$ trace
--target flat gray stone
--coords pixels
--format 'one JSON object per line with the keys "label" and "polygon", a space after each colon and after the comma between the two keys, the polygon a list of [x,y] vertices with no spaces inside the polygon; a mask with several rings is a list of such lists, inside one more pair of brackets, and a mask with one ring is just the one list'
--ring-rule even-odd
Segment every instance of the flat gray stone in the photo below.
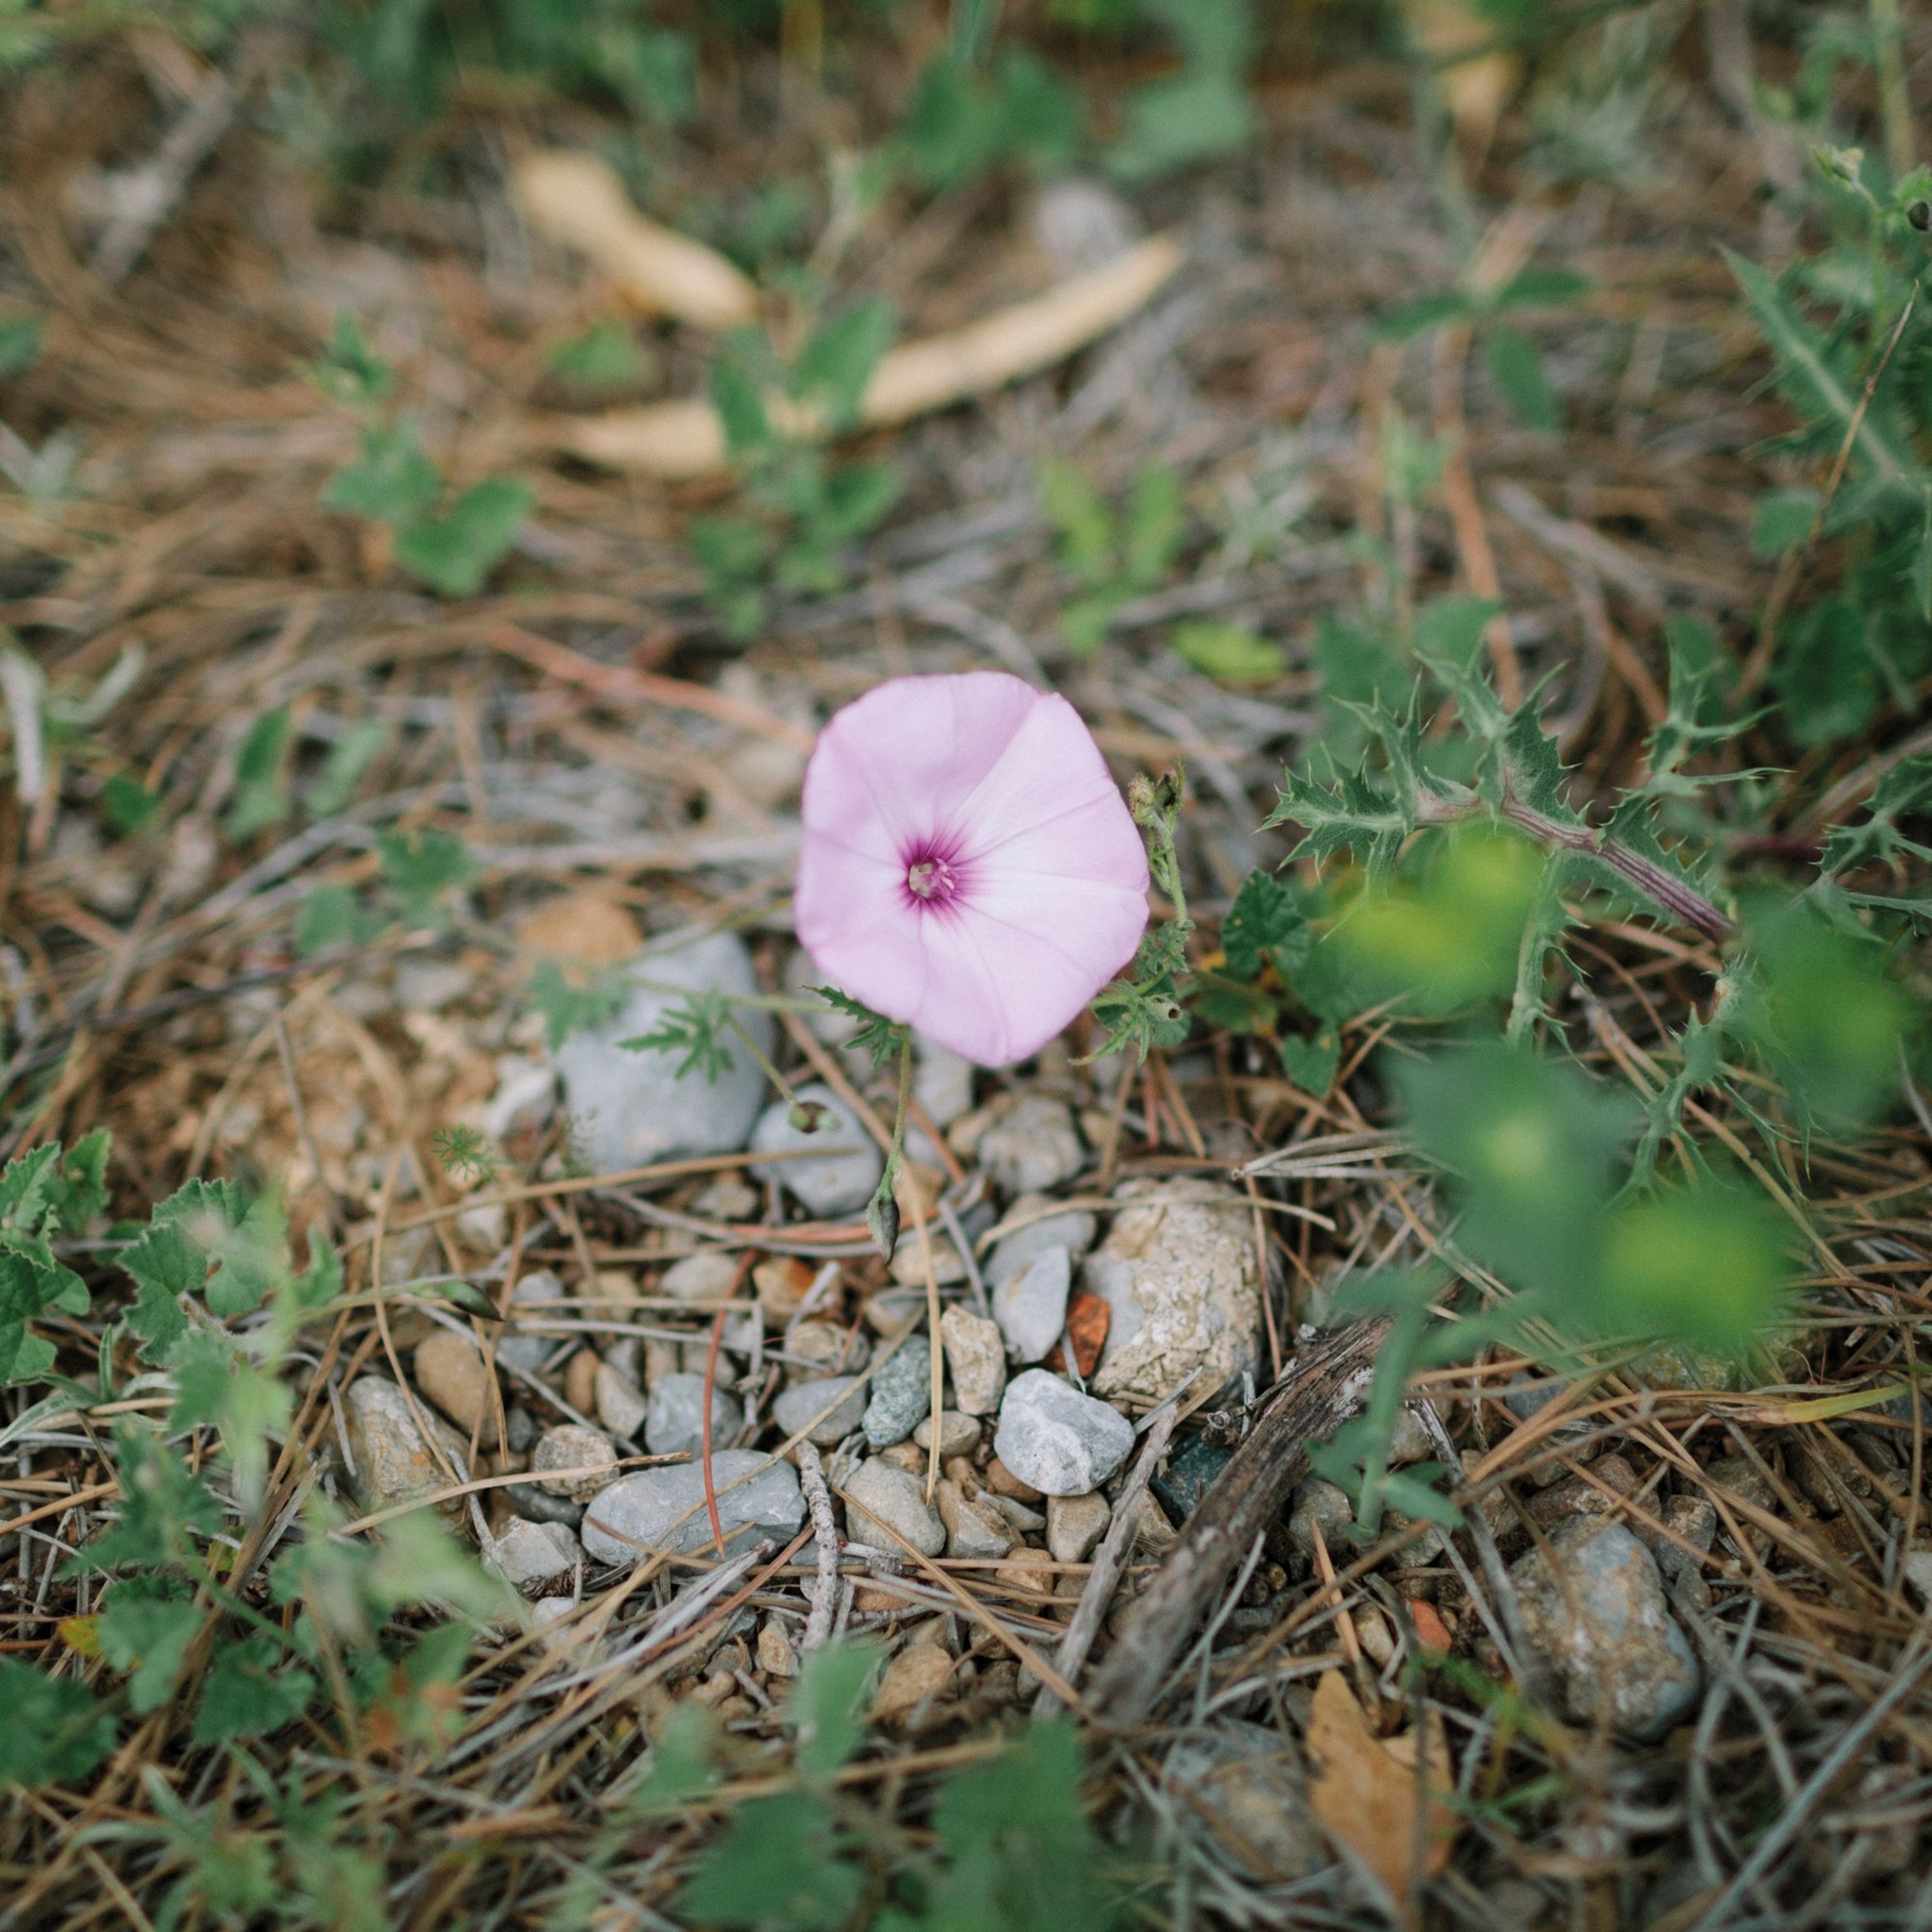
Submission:
{"label": "flat gray stone", "polygon": [[938,1511],[925,1502],[923,1480],[907,1471],[873,1457],[860,1466],[844,1486],[848,1506],[848,1534],[856,1540],[874,1543],[890,1551],[895,1547],[890,1536],[880,1534],[876,1525],[881,1524],[926,1556],[937,1556],[946,1551],[946,1528]]}
{"label": "flat gray stone", "polygon": [[1072,1282],[1072,1259],[1067,1249],[1057,1246],[1044,1249],[994,1289],[991,1298],[993,1316],[1002,1334],[1010,1361],[1023,1364],[1039,1362],[1054,1348],[1064,1330]]}
{"label": "flat gray stone", "polygon": [[962,1412],[979,1416],[996,1412],[1005,1388],[1006,1372],[1004,1339],[994,1322],[955,1306],[945,1309],[941,1317],[941,1334],[946,1365],[952,1381],[955,1400]]}
{"label": "flat gray stone", "polygon": [[1082,1394],[1062,1378],[1042,1370],[1030,1369],[1013,1379],[1006,1391],[994,1442],[995,1454],[1012,1475],[1046,1496],[1076,1496],[1096,1489],[1124,1464],[1133,1447],[1135,1432],[1126,1418],[1105,1402]]}
{"label": "flat gray stone", "polygon": [[820,1448],[832,1448],[862,1426],[868,1398],[864,1388],[855,1388],[852,1376],[840,1376],[810,1379],[794,1384],[780,1394],[773,1406],[773,1420],[788,1440],[829,1407],[831,1413],[811,1430],[807,1439]]}
{"label": "flat gray stone", "polygon": [[573,1529],[562,1523],[512,1519],[501,1536],[490,1540],[483,1555],[485,1565],[512,1586],[522,1588],[570,1574],[583,1557],[581,1549]]}
{"label": "flat gray stone", "polygon": [[[630,1565],[650,1551],[664,1548],[688,1552],[710,1546],[712,1540],[701,1467],[696,1462],[637,1471],[599,1493],[584,1518],[580,1534],[587,1553],[604,1564]],[[750,1450],[728,1450],[714,1454],[710,1466],[728,1552],[747,1548],[766,1535],[788,1543],[806,1520],[806,1506],[794,1469]]]}
{"label": "flat gray stone", "polygon": [[[678,1053],[624,1052],[616,1043],[655,1030],[689,991],[752,996],[759,992],[749,951],[736,934],[722,932],[649,948],[628,964],[626,971],[680,991],[634,990],[617,1016],[607,1025],[573,1034],[555,1055],[567,1106],[586,1158],[598,1172],[617,1172],[673,1158],[735,1150],[743,1147],[765,1098],[766,1076],[741,1042],[728,1033],[722,1042],[730,1066],[714,1083],[695,1070],[680,1079]],[[771,1048],[774,1028],[769,1012],[741,1006],[735,1015],[765,1052]]]}
{"label": "flat gray stone", "polygon": [[658,1285],[658,1294],[682,1302],[699,1303],[721,1301],[730,1296],[739,1278],[739,1258],[715,1249],[704,1249],[681,1258],[667,1270]]}
{"label": "flat gray stone", "polygon": [[532,1482],[506,1484],[503,1492],[510,1507],[518,1516],[534,1522],[560,1524],[574,1528],[583,1520],[586,1506],[562,1496],[552,1495]]}
{"label": "flat gray stone", "polygon": [[[698,1452],[702,1447],[704,1378],[698,1374],[679,1373],[661,1376],[652,1385],[647,1396],[644,1428],[646,1448],[653,1455]],[[734,1396],[714,1386],[712,1397],[712,1439],[714,1448],[728,1444],[743,1424],[742,1408]]]}
{"label": "flat gray stone", "polygon": [[922,1335],[908,1338],[894,1357],[874,1372],[871,1384],[872,1394],[863,1416],[862,1426],[868,1444],[878,1450],[905,1440],[930,1412],[932,1361],[929,1343]]}
{"label": "flat gray stone", "polygon": [[1688,1716],[1701,1690],[1701,1670],[1686,1634],[1669,1612],[1658,1564],[1629,1529],[1600,1518],[1580,1518],[1561,1526],[1548,1539],[1548,1549],[1534,1551],[1512,1566],[1529,1642],[1561,1679],[1566,1715],[1582,1725],[1607,1719],[1616,1732],[1637,1742],[1654,1742]]}
{"label": "flat gray stone", "polygon": [[983,1500],[969,1498],[960,1484],[944,1478],[935,1486],[935,1503],[946,1533],[946,1554],[954,1558],[985,1559],[1005,1557],[1018,1540],[1014,1531],[999,1513]]}
{"label": "flat gray stone", "polygon": [[750,1142],[753,1150],[761,1154],[808,1152],[815,1148],[845,1147],[844,1154],[754,1163],[751,1171],[758,1179],[781,1184],[812,1214],[822,1220],[839,1220],[863,1210],[876,1189],[883,1172],[883,1156],[851,1110],[832,1088],[814,1082],[796,1089],[799,1102],[823,1109],[817,1129],[807,1134],[792,1122],[790,1105],[782,1100],[768,1108],[758,1120]]}
{"label": "flat gray stone", "polygon": [[538,1373],[566,1337],[519,1333],[519,1315],[540,1319],[545,1306],[566,1299],[566,1291],[560,1279],[553,1271],[539,1269],[520,1278],[512,1295],[509,1318],[496,1348],[497,1362],[529,1373]]}
{"label": "flat gray stone", "polygon": [[595,1400],[598,1420],[615,1435],[634,1441],[638,1439],[649,1412],[646,1398],[631,1377],[622,1372],[612,1362],[600,1361],[596,1372]]}
{"label": "flat gray stone", "polygon": [[1077,1258],[1091,1246],[1097,1233],[1095,1217],[1085,1210],[1068,1208],[1051,1213],[1040,1212],[1051,1205],[1047,1196],[1027,1194],[1014,1201],[1005,1218],[1009,1222],[1024,1222],[1011,1232],[996,1238],[984,1273],[989,1288],[997,1288],[1042,1252],[1054,1247],[1064,1248]]}
{"label": "flat gray stone", "polygon": [[1040,1094],[1022,1095],[981,1137],[978,1150],[980,1162],[1003,1191],[1010,1195],[1045,1192],[1072,1178],[1084,1164],[1087,1155],[1068,1106]]}
{"label": "flat gray stone", "polygon": [[973,1064],[948,1048],[920,1036],[916,1040],[913,1096],[934,1124],[943,1129],[971,1108],[975,1071]]}
{"label": "flat gray stone", "polygon": [[[942,1461],[971,1454],[978,1445],[982,1430],[977,1418],[952,1409],[945,1409],[938,1417],[940,1450]],[[929,1414],[916,1426],[912,1439],[916,1448],[928,1450],[932,1444],[933,1419]]]}

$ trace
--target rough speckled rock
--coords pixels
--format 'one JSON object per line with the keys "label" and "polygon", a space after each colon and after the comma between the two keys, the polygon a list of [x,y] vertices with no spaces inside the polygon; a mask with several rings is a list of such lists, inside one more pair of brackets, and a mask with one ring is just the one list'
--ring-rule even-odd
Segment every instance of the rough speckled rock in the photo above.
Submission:
{"label": "rough speckled rock", "polygon": [[851,1110],[832,1089],[820,1083],[812,1083],[796,1090],[799,1102],[823,1110],[818,1127],[808,1134],[792,1122],[790,1104],[782,1100],[767,1108],[758,1121],[750,1142],[754,1150],[763,1154],[806,1152],[818,1148],[844,1148],[848,1152],[754,1163],[751,1172],[760,1179],[783,1185],[813,1216],[832,1220],[862,1210],[878,1186],[883,1169],[883,1156]]}
{"label": "rough speckled rock", "polygon": [[908,1339],[892,1358],[874,1371],[862,1424],[868,1442],[876,1450],[905,1440],[931,1411],[931,1346],[923,1336]]}
{"label": "rough speckled rock", "polygon": [[1072,1178],[1084,1166],[1087,1155],[1070,1109],[1063,1103],[1037,1094],[1023,1094],[982,1135],[977,1148],[980,1160],[998,1186],[1010,1195],[1045,1192]]}
{"label": "rough speckled rock", "polygon": [[1114,1198],[1135,1204],[1118,1213],[1107,1238],[1084,1264],[1084,1286],[1108,1302],[1112,1313],[1108,1340],[1090,1386],[1102,1396],[1131,1396],[1151,1403],[1164,1399],[1198,1370],[1197,1390],[1213,1391],[1257,1369],[1260,1310],[1251,1207],[1243,1195],[1191,1179],[1166,1182],[1136,1179],[1121,1184]]}
{"label": "rough speckled rock", "polygon": [[994,1447],[1000,1461],[1024,1483],[1047,1496],[1076,1496],[1097,1488],[1124,1463],[1134,1444],[1133,1426],[1118,1412],[1105,1402],[1082,1395],[1065,1381],[1043,1370],[1033,1370],[1018,1376],[1008,1387],[1002,1404]]}
{"label": "rough speckled rock", "polygon": [[1641,1742],[1658,1739],[1689,1714],[1701,1688],[1701,1672],[1688,1639],[1668,1611],[1658,1568],[1648,1550],[1622,1525],[1587,1517],[1566,1522],[1550,1538],[1548,1551],[1535,1550],[1512,1567],[1529,1640],[1561,1679],[1566,1714],[1584,1725],[1606,1717],[1616,1732]]}
{"label": "rough speckled rock", "polygon": [[[748,996],[759,992],[749,951],[736,934],[722,932],[665,941],[632,959],[628,972],[678,990],[636,989],[611,1022],[572,1035],[556,1055],[567,1107],[578,1129],[585,1156],[596,1172],[613,1172],[674,1157],[729,1151],[743,1147],[764,1100],[766,1076],[742,1043],[728,1036],[720,1042],[730,1064],[718,1080],[677,1077],[679,1055],[653,1052],[626,1052],[616,1042],[652,1031],[688,992],[709,990]],[[737,1016],[764,1052],[772,1045],[772,1021],[763,1010],[745,1007]]]}
{"label": "rough speckled rock", "polygon": [[[579,1504],[586,1503],[611,1480],[616,1457],[613,1444],[602,1432],[576,1424],[567,1424],[548,1430],[538,1439],[532,1455],[532,1474],[545,1492]],[[592,1472],[581,1476],[549,1475],[544,1472],[582,1468]]]}
{"label": "rough speckled rock", "polygon": [[1085,1210],[1068,1208],[1045,1213],[1052,1204],[1046,1196],[1030,1193],[1014,1201],[1004,1220],[1006,1224],[1020,1223],[995,1240],[984,1273],[989,1288],[995,1288],[1040,1254],[1053,1247],[1064,1248],[1078,1258],[1092,1246],[1097,1230],[1094,1216]]}
{"label": "rough speckled rock", "polygon": [[787,1440],[829,1408],[831,1412],[811,1429],[808,1439],[819,1448],[833,1447],[861,1426],[868,1400],[864,1389],[854,1388],[854,1378],[848,1375],[808,1379],[794,1384],[780,1394],[773,1406],[773,1419]]}
{"label": "rough speckled rock", "polygon": [[954,1306],[944,1310],[941,1320],[941,1334],[946,1365],[952,1380],[956,1402],[962,1412],[976,1415],[992,1414],[998,1408],[1007,1376],[1004,1339],[994,1322]]}
{"label": "rough speckled rock", "polygon": [[1316,1530],[1318,1526],[1323,1544],[1332,1552],[1340,1547],[1353,1520],[1352,1504],[1347,1493],[1336,1486],[1317,1477],[1306,1478],[1294,1492],[1288,1522],[1288,1534],[1293,1546],[1305,1558],[1312,1560],[1316,1544]]}
{"label": "rough speckled rock", "polygon": [[475,1342],[468,1336],[439,1328],[418,1343],[412,1358],[416,1381],[419,1390],[466,1435],[487,1424],[490,1409],[490,1374]]}
{"label": "rough speckled rock", "polygon": [[[345,1432],[354,1467],[351,1491],[364,1514],[372,1514],[421,1498],[452,1486],[452,1478],[428,1445],[404,1393],[394,1383],[377,1376],[363,1376],[343,1394]],[[425,1405],[422,1405],[424,1420],[459,1473],[466,1468],[467,1444]],[[460,1500],[437,1505],[446,1514],[459,1517],[463,1505]]]}
{"label": "rough speckled rock", "polygon": [[1083,1494],[1048,1496],[1047,1511],[1047,1536],[1048,1551],[1057,1562],[1072,1564],[1085,1562],[1106,1533],[1112,1512],[1106,1498],[1094,1491]]}
{"label": "rough speckled rock", "polygon": [[1066,1248],[1055,1246],[1041,1250],[1024,1266],[1009,1275],[993,1292],[991,1298],[993,1316],[1004,1340],[1010,1360],[1021,1364],[1039,1362],[1053,1348],[1064,1330],[1072,1281],[1072,1259]]}
{"label": "rough speckled rock", "polygon": [[[704,1377],[697,1374],[679,1373],[661,1376],[649,1392],[645,1423],[645,1447],[654,1455],[698,1452],[703,1443]],[[743,1424],[742,1408],[735,1396],[714,1386],[712,1396],[712,1439],[714,1448],[728,1445]]]}
{"label": "rough speckled rock", "polygon": [[926,1503],[922,1480],[912,1473],[874,1458],[862,1464],[844,1484],[849,1534],[856,1540],[874,1544],[890,1551],[896,1548],[892,1536],[880,1532],[880,1524],[928,1556],[939,1556],[946,1547],[946,1529],[938,1510]]}
{"label": "rough speckled rock", "polygon": [[488,1543],[484,1559],[488,1567],[514,1586],[522,1588],[568,1575],[581,1559],[582,1552],[574,1531],[567,1525],[513,1519],[501,1534]]}
{"label": "rough speckled rock", "polygon": [[[584,1519],[580,1534],[587,1552],[602,1563],[629,1565],[650,1550],[667,1547],[687,1552],[710,1545],[712,1539],[702,1469],[696,1462],[637,1471],[600,1492]],[[767,1535],[788,1542],[803,1523],[807,1509],[795,1471],[754,1450],[718,1451],[710,1459],[718,1508],[729,1552],[742,1550]]]}

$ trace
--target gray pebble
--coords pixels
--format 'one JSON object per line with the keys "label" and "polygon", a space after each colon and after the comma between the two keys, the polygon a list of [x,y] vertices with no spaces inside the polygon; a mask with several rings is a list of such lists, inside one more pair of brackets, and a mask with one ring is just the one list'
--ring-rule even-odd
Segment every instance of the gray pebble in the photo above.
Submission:
{"label": "gray pebble", "polygon": [[1127,1420],[1107,1404],[1078,1393],[1068,1382],[1043,1370],[1030,1370],[1010,1383],[1002,1403],[994,1450],[1011,1474],[1047,1496],[1081,1494],[1097,1488],[1124,1462],[1133,1447],[1134,1432]]}
{"label": "gray pebble", "polygon": [[1003,1335],[1010,1360],[1020,1364],[1038,1362],[1053,1348],[1064,1330],[1072,1279],[1072,1258],[1065,1246],[1046,1247],[1001,1282],[992,1295],[992,1314]]}
{"label": "gray pebble", "polygon": [[[647,1396],[644,1426],[646,1448],[653,1455],[698,1452],[702,1446],[704,1380],[701,1375],[680,1373],[660,1376]],[[729,1445],[743,1424],[742,1408],[734,1396],[714,1386],[712,1396],[712,1440],[714,1448]]]}
{"label": "gray pebble", "polygon": [[[580,1532],[586,1552],[601,1562],[629,1566],[650,1550],[666,1547],[686,1552],[710,1546],[712,1540],[701,1468],[696,1462],[637,1471],[602,1491],[584,1520]],[[711,1460],[716,1499],[729,1552],[735,1552],[769,1535],[788,1542],[803,1524],[806,1506],[794,1468],[750,1450],[729,1450],[716,1453]]]}
{"label": "gray pebble", "polygon": [[946,1547],[946,1528],[938,1510],[926,1502],[922,1480],[911,1473],[874,1458],[862,1464],[845,1484],[849,1534],[859,1540],[874,1542],[889,1550],[895,1547],[891,1536],[879,1534],[876,1526],[880,1523],[926,1556],[938,1556]]}
{"label": "gray pebble", "polygon": [[538,1318],[545,1306],[566,1298],[563,1283],[553,1271],[541,1269],[524,1276],[518,1281],[512,1296],[510,1318],[496,1349],[497,1362],[529,1373],[538,1373],[566,1337],[519,1333],[517,1325],[519,1314]]}
{"label": "gray pebble", "polygon": [[1076,1175],[1085,1162],[1086,1154],[1068,1107],[1040,1094],[1024,1095],[981,1136],[979,1160],[999,1187],[1009,1195],[1047,1191]]}
{"label": "gray pebble", "polygon": [[865,1390],[854,1388],[852,1376],[839,1376],[807,1380],[792,1384],[779,1394],[773,1406],[773,1420],[788,1440],[830,1406],[832,1412],[812,1429],[807,1439],[821,1448],[835,1446],[860,1426],[867,1407]]}
{"label": "gray pebble", "polygon": [[1076,1258],[1091,1246],[1096,1233],[1096,1218],[1085,1210],[1069,1209],[1042,1215],[1036,1220],[1027,1218],[1052,1204],[1046,1196],[1027,1194],[1014,1201],[1006,1218],[1009,1222],[1023,1221],[1024,1224],[995,1240],[984,1273],[989,1288],[998,1287],[1038,1255],[1054,1247],[1064,1248]]}
{"label": "gray pebble", "polygon": [[932,1357],[928,1340],[921,1336],[908,1338],[894,1357],[874,1372],[871,1385],[872,1392],[863,1417],[862,1426],[868,1444],[878,1450],[905,1440],[931,1411]]}
{"label": "gray pebble", "polygon": [[847,1153],[754,1163],[750,1171],[760,1180],[782,1184],[811,1214],[823,1220],[837,1220],[862,1210],[877,1187],[883,1171],[883,1156],[851,1110],[829,1086],[814,1082],[796,1090],[800,1102],[824,1110],[817,1129],[807,1134],[793,1123],[790,1104],[781,1100],[767,1108],[756,1124],[750,1144],[756,1152],[767,1154],[842,1146]]}

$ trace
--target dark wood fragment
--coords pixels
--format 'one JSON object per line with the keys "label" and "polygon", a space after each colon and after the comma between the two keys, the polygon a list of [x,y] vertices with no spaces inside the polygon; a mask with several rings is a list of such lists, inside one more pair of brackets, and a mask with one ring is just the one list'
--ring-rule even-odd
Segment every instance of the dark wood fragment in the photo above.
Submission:
{"label": "dark wood fragment", "polygon": [[1160,1574],[1136,1604],[1124,1630],[1091,1684],[1090,1705],[1101,1721],[1121,1727],[1141,1722],[1150,1714],[1170,1669],[1247,1552],[1310,1472],[1305,1444],[1311,1438],[1325,1439],[1364,1406],[1376,1354],[1390,1325],[1386,1321],[1360,1323],[1318,1339],[1298,1352],[1258,1405],[1252,1428],[1188,1522]]}

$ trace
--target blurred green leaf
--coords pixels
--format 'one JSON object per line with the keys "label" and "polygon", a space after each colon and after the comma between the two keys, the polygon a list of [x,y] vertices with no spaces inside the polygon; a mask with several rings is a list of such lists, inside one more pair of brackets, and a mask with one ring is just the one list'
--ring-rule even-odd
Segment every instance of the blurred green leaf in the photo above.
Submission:
{"label": "blurred green leaf", "polygon": [[440,595],[452,598],[475,596],[492,572],[511,551],[536,502],[535,494],[527,484],[509,478],[490,478],[479,482],[463,493],[446,515],[421,516],[398,529],[395,553],[400,563]]}
{"label": "blurred green leaf", "polygon": [[11,316],[0,319],[0,381],[10,380],[27,373],[38,361],[42,351],[44,334],[42,325],[36,317],[22,316]]}
{"label": "blurred green leaf", "polygon": [[892,305],[883,298],[874,298],[854,305],[825,320],[814,329],[792,365],[790,387],[797,398],[816,403],[824,410],[828,424],[836,430],[848,428],[857,419],[864,392],[881,357],[890,346],[898,326]]}
{"label": "blurred green leaf", "polygon": [[1237,623],[1197,620],[1178,626],[1169,638],[1170,646],[1186,662],[1218,682],[1238,686],[1264,684],[1280,677],[1288,667],[1285,647]]}
{"label": "blurred green leaf", "polygon": [[0,1656],[0,1706],[8,1715],[0,1727],[0,1788],[16,1784],[32,1789],[55,1783],[76,1784],[113,1749],[116,1728],[112,1714],[102,1708],[85,1684],[70,1678],[56,1678],[22,1659]]}
{"label": "blurred green leaf", "polygon": [[588,330],[558,345],[550,353],[548,365],[551,375],[572,387],[590,393],[603,394],[639,386],[650,377],[654,365],[630,330],[618,322],[607,317],[596,322]]}
{"label": "blurred green leaf", "polygon": [[1520,421],[1527,428],[1548,434],[1558,432],[1563,426],[1562,411],[1549,380],[1540,352],[1527,337],[1513,329],[1495,326],[1485,332],[1484,350],[1492,378]]}
{"label": "blurred green leaf", "polygon": [[444,896],[466,886],[477,876],[478,864],[461,839],[454,834],[430,827],[413,832],[392,831],[379,835],[376,842],[384,883],[398,900],[406,920],[416,926],[434,924],[442,918]]}
{"label": "blurred green leaf", "polygon": [[840,1858],[841,1840],[831,1815],[819,1798],[803,1791],[750,1800],[734,1810],[722,1835],[706,1852],[693,1875],[674,1897],[671,1909],[688,1924],[752,1928],[757,1932],[817,1932],[848,1922],[865,1887],[861,1870]]}
{"label": "blurred green leaf", "polygon": [[119,1580],[110,1590],[97,1628],[102,1654],[115,1669],[129,1676],[130,1705],[136,1715],[144,1715],[159,1708],[170,1696],[188,1647],[201,1629],[204,1617],[186,1583],[166,1576],[134,1575]]}
{"label": "blurred green leaf", "polygon": [[285,763],[291,719],[287,706],[275,706],[258,718],[242,740],[236,757],[233,796],[221,824],[224,835],[238,844],[281,823],[290,812]]}
{"label": "blurred green leaf", "polygon": [[1817,509],[1817,493],[1808,489],[1784,489],[1768,491],[1759,498],[1755,508],[1751,541],[1754,550],[1761,557],[1775,557],[1804,542],[1810,532]]}
{"label": "blurred green leaf", "polygon": [[800,1776],[820,1783],[850,1760],[864,1738],[866,1704],[884,1658],[877,1644],[856,1640],[830,1646],[807,1654],[786,1705],[787,1719],[796,1736],[795,1763]]}
{"label": "blurred green leaf", "polygon": [[1593,1302],[1597,1322],[1606,1333],[1663,1334],[1715,1351],[1742,1354],[1784,1311],[1792,1274],[1786,1254],[1792,1230],[1765,1202],[1736,1189],[1713,1186],[1696,1192],[1676,1189],[1620,1205],[1611,1214],[1601,1234]]}

